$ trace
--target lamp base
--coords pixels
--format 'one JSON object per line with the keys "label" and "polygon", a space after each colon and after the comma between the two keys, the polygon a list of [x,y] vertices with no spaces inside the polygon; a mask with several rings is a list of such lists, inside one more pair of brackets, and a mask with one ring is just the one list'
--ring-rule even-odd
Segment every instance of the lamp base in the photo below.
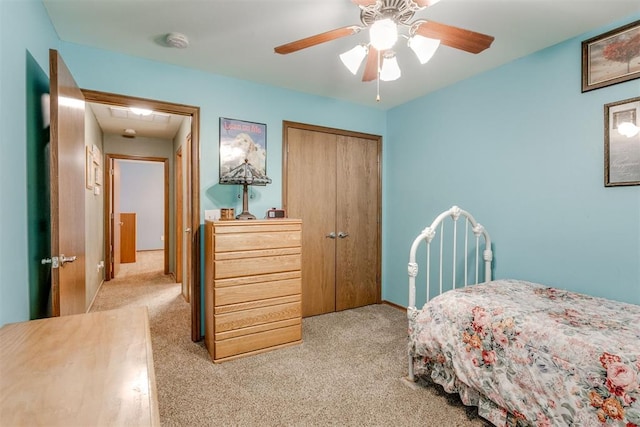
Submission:
{"label": "lamp base", "polygon": [[241,220],[254,220],[257,218],[256,217],[248,212],[248,184],[244,183],[246,184],[243,184],[243,209],[242,213],[236,216],[236,219]]}
{"label": "lamp base", "polygon": [[242,213],[236,216],[236,219],[241,220],[255,220],[256,218],[255,216],[246,211],[243,211]]}

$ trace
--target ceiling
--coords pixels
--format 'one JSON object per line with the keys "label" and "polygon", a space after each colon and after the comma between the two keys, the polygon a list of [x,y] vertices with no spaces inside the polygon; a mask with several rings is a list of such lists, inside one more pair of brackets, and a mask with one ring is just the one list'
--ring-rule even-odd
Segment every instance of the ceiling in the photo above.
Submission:
{"label": "ceiling", "polygon": [[[256,82],[353,102],[386,110],[456,82],[596,28],[607,25],[638,12],[638,0],[444,0],[416,13],[414,19],[431,20],[494,36],[495,40],[489,49],[476,55],[442,45],[430,62],[421,66],[407,46],[395,47],[403,76],[398,81],[380,83],[381,102],[376,102],[376,82],[362,83],[360,74],[353,76],[340,62],[338,55],[359,43],[366,43],[369,39],[366,31],[286,55],[274,54],[274,47],[312,35],[350,25],[361,25],[358,6],[348,0],[154,0],[139,1],[113,0],[84,1],[71,0],[43,0],[54,27],[62,40]],[[168,32],[181,32],[189,38],[190,46],[186,49],[169,48],[163,41]]]}
{"label": "ceiling", "polygon": [[132,128],[135,132],[135,137],[145,137],[169,140],[173,140],[186,116],[162,113],[155,112],[149,115],[143,116],[136,114],[129,109],[124,107],[115,107],[103,104],[95,103],[89,103],[89,106],[93,112],[103,133],[108,134],[115,134],[133,137],[124,130]]}

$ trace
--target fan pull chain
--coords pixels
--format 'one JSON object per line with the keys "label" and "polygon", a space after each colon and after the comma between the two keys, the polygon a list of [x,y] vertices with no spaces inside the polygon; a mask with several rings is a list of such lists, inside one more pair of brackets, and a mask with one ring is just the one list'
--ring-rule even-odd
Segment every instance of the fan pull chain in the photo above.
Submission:
{"label": "fan pull chain", "polygon": [[378,49],[377,54],[377,91],[376,102],[380,102],[380,52]]}

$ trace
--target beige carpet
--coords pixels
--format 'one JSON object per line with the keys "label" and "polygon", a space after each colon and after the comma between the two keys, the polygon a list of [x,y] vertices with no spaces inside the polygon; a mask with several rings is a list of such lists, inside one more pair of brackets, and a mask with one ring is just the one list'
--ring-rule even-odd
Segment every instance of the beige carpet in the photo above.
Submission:
{"label": "beige carpet", "polygon": [[190,308],[180,294],[180,286],[162,274],[162,251],[138,253],[138,261],[134,264],[124,264],[119,276],[103,285],[93,307],[93,311],[129,306],[145,305],[149,307],[152,342],[162,425],[173,426],[399,426],[419,425],[444,427],[487,425],[473,408],[464,407],[456,397],[445,394],[439,387],[422,384],[416,389],[409,388],[401,379],[406,373],[406,324],[404,312],[386,305],[376,305],[303,319],[303,344],[258,355],[218,364],[211,363],[203,343],[193,343],[190,339]]}

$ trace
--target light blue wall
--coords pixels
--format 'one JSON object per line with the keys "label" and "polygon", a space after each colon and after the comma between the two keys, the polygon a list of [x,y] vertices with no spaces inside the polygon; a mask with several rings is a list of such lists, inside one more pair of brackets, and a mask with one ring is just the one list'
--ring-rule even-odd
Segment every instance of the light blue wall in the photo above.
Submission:
{"label": "light blue wall", "polygon": [[27,173],[26,169],[27,113],[27,63],[29,54],[38,63],[44,73],[49,74],[48,55],[48,48],[57,48],[59,42],[43,6],[40,1],[22,0],[0,0],[0,205],[0,325],[10,322],[27,320],[29,316],[27,231]]}
{"label": "light blue wall", "polygon": [[28,319],[29,313],[27,270],[25,120],[25,72],[28,49],[48,75],[48,48],[58,49],[81,88],[148,98],[200,107],[201,177],[201,211],[221,206],[241,207],[235,186],[218,186],[218,120],[220,116],[267,123],[267,171],[274,184],[254,190],[255,198],[250,201],[251,211],[259,214],[271,207],[281,205],[282,121],[289,120],[385,136],[386,115],[383,111],[318,96],[313,96],[249,82],[63,42],[58,40],[44,8],[39,0],[0,0],[1,79],[0,142],[2,148],[0,194],[0,324]]}
{"label": "light blue wall", "polygon": [[383,298],[406,306],[408,283],[406,268],[411,241],[442,211],[456,204],[470,212],[489,230],[495,245],[495,277],[526,279],[590,294],[640,304],[640,186],[605,188],[603,174],[604,104],[640,96],[640,81],[636,80],[581,94],[581,41],[639,17],[640,15],[546,49],[389,111],[385,159],[385,198],[383,276]]}
{"label": "light blue wall", "polygon": [[0,204],[0,324],[28,319],[27,242],[26,235],[25,82],[27,50],[48,74],[48,49],[57,47],[81,87],[201,107],[201,209],[240,204],[233,186],[218,186],[218,120],[220,116],[267,123],[268,139],[267,171],[274,184],[256,190],[249,207],[257,214],[281,203],[282,119],[383,135],[383,299],[405,305],[407,290],[406,266],[410,241],[439,212],[456,203],[473,213],[489,229],[495,242],[495,272],[497,277],[518,277],[640,304],[640,187],[603,188],[603,104],[640,95],[638,80],[580,94],[580,41],[625,22],[616,23],[516,61],[386,112],[331,99],[308,95],[59,41],[39,0],[0,0],[0,147]]}
{"label": "light blue wall", "polygon": [[155,99],[200,107],[201,179],[201,218],[204,218],[204,210],[223,206],[241,208],[241,200],[237,199],[238,189],[233,186],[218,184],[219,117],[235,118],[267,124],[267,172],[274,184],[252,190],[255,196],[249,203],[251,212],[259,216],[272,206],[281,206],[282,188],[282,121],[287,120],[375,134],[384,136],[386,125],[386,113],[382,111],[328,98],[310,95],[166,64],[69,43],[63,43],[61,53],[79,85],[83,88]]}
{"label": "light blue wall", "polygon": [[146,162],[119,160],[120,166],[120,204],[121,212],[136,213],[136,251],[164,249],[164,242],[161,238],[164,234],[164,163],[158,162]]}

